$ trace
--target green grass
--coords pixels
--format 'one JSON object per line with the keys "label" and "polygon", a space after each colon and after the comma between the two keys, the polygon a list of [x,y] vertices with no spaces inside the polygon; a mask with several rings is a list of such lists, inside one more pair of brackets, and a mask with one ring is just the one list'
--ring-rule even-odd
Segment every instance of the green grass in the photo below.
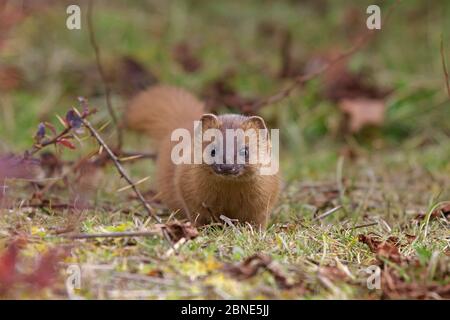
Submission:
{"label": "green grass", "polygon": [[[391,297],[388,290],[368,290],[363,270],[376,262],[376,254],[357,239],[360,234],[376,233],[382,240],[394,235],[401,242],[400,253],[406,257],[419,259],[418,265],[386,263],[401,275],[402,283],[420,286],[449,283],[449,223],[446,219],[415,220],[416,214],[428,212],[436,204],[450,199],[450,124],[448,120],[449,103],[444,88],[438,45],[442,34],[449,48],[450,5],[413,1],[400,5],[376,40],[352,58],[351,67],[356,70],[366,69],[378,84],[396,89],[389,98],[386,120],[383,127],[344,137],[338,131],[341,115],[336,105],[321,97],[319,80],[314,81],[281,102],[261,110],[272,127],[281,128],[281,159],[284,188],[269,228],[263,231],[243,226],[202,228],[198,237],[182,246],[177,254],[165,257],[170,247],[161,237],[67,241],[50,236],[67,225],[76,225],[76,232],[90,233],[134,230],[153,227],[153,222],[144,216],[137,202],[129,199],[131,192],[116,193],[124,184],[111,166],[106,167],[91,192],[90,204],[96,208],[76,213],[69,210],[29,209],[21,206],[21,200],[29,198],[33,190],[27,183],[10,181],[14,202],[12,210],[0,209],[0,248],[6,247],[13,235],[24,235],[30,239],[22,254],[29,258],[53,246],[73,245],[70,257],[66,258],[55,289],[39,292],[13,291],[11,297],[66,298],[64,266],[74,264],[82,266],[82,288],[75,293],[81,297],[94,299],[128,297],[159,299],[193,298],[291,299],[374,299]],[[343,26],[343,20],[350,5],[363,14],[370,1],[344,2],[318,1],[329,4],[322,13],[310,5],[300,5],[292,1],[207,1],[137,2],[131,5],[102,1],[96,2],[94,23],[106,69],[112,69],[120,56],[131,55],[147,67],[163,82],[183,86],[199,94],[206,85],[229,69],[235,70],[234,88],[245,96],[267,96],[287,84],[274,77],[279,67],[279,36],[261,36],[257,26],[264,21],[292,31],[294,58],[302,62],[312,55],[335,48],[344,49],[351,45]],[[99,126],[107,121],[102,85],[96,75],[94,59],[85,24],[81,31],[67,31],[63,7],[56,6],[32,15],[14,30],[8,50],[0,51],[2,62],[18,65],[25,73],[25,83],[20,89],[0,95],[0,150],[21,152],[32,144],[33,132],[42,119],[58,124],[54,114],[64,114],[80,94],[87,97],[100,111],[92,121]],[[256,253],[269,254],[290,283],[301,283],[289,289],[281,287],[267,269],[248,279],[239,280],[225,271],[227,264],[235,264]],[[200,71],[188,74],[172,59],[172,48],[182,39],[190,42],[204,65]],[[154,174],[153,161],[145,160],[126,166],[135,180]],[[126,132],[126,149],[148,151],[150,144],[144,139]],[[65,150],[61,156],[65,159],[72,159],[96,149],[94,144],[86,141],[76,152]],[[60,182],[50,196],[69,202],[71,192]],[[346,145],[357,151],[358,157],[353,160],[339,156]],[[114,91],[113,104],[119,113],[127,99]],[[313,218],[341,204],[342,208],[319,222]],[[328,267],[346,271],[348,277],[334,277]],[[152,187],[152,181],[140,186],[144,192]],[[113,142],[112,132],[108,128],[103,134]],[[163,209],[157,210],[166,219],[170,213]],[[384,1],[381,8],[387,8],[393,2]],[[353,228],[372,222],[378,223],[367,227]],[[412,298],[411,294],[403,293],[399,297]],[[416,236],[409,242],[407,235]]]}

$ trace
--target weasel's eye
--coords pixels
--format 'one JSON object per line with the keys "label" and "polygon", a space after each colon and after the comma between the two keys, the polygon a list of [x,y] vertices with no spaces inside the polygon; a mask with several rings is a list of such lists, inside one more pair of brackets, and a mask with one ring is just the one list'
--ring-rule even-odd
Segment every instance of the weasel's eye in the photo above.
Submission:
{"label": "weasel's eye", "polygon": [[213,148],[210,153],[211,155],[211,157],[215,157],[216,153],[216,152],[215,148]]}
{"label": "weasel's eye", "polygon": [[239,150],[239,154],[240,156],[245,157],[247,158],[249,155],[249,151],[247,146],[244,147],[243,147]]}

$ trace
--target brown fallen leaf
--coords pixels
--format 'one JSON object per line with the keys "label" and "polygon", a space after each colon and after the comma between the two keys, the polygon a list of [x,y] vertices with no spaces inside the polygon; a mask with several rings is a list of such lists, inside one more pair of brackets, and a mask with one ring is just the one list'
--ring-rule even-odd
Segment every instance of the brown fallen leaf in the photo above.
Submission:
{"label": "brown fallen leaf", "polygon": [[[437,208],[431,213],[430,218],[438,219],[444,217],[445,217],[447,220],[450,214],[450,203],[446,204],[445,204]],[[414,218],[417,220],[423,220],[426,216],[428,214],[424,213],[420,213]]]}
{"label": "brown fallen leaf", "polygon": [[2,65],[4,66],[0,66],[0,92],[6,92],[14,90],[20,87],[23,82],[23,78],[24,78],[22,71],[18,68],[14,66],[6,65]]}
{"label": "brown fallen leaf", "polygon": [[347,274],[342,270],[335,266],[323,266],[319,268],[318,273],[332,281],[346,281],[350,280],[350,278],[348,274]]}
{"label": "brown fallen leaf", "polygon": [[404,235],[406,238],[408,242],[408,243],[412,243],[417,237],[416,235],[413,235],[405,233]]}
{"label": "brown fallen leaf", "polygon": [[158,228],[167,230],[167,231],[172,242],[177,243],[180,239],[184,238],[187,240],[191,240],[195,238],[199,235],[198,230],[189,222],[172,221],[165,224],[157,224],[156,227]]}
{"label": "brown fallen leaf", "polygon": [[370,125],[379,126],[383,124],[385,117],[386,105],[383,100],[364,98],[347,98],[340,101],[338,105],[341,111],[345,113],[348,117],[349,121],[349,128],[350,132],[354,133],[359,131],[363,128]]}
{"label": "brown fallen leaf", "polygon": [[146,273],[147,276],[159,278],[164,278],[164,272],[160,269],[152,269]]}
{"label": "brown fallen leaf", "polygon": [[[355,133],[364,127],[370,125],[378,126],[383,123],[386,108],[385,99],[392,91],[392,89],[381,87],[371,81],[367,70],[363,70],[355,72],[349,69],[349,58],[334,63],[324,74],[323,91],[323,95],[331,101],[338,104],[340,110],[347,116],[344,120],[343,127],[347,132]],[[334,48],[327,52],[317,54],[310,59],[306,64],[305,68],[306,72],[313,72],[321,67],[328,62],[333,60],[338,54],[339,50]]]}
{"label": "brown fallen leaf", "polygon": [[239,280],[243,280],[248,279],[256,275],[261,270],[265,270],[271,273],[275,280],[278,286],[283,289],[299,288],[303,288],[303,282],[292,283],[283,273],[273,261],[271,257],[265,254],[259,253],[246,258],[244,261],[236,264],[226,264],[223,270]]}
{"label": "brown fallen leaf", "polygon": [[198,71],[202,66],[201,61],[195,56],[191,47],[188,42],[182,42],[178,43],[173,50],[173,56],[175,60],[180,64],[184,71],[191,73]]}
{"label": "brown fallen leaf", "polygon": [[143,90],[150,86],[155,85],[158,81],[157,77],[141,63],[132,57],[128,56],[123,56],[119,63],[118,68],[115,72],[114,79],[117,86],[117,90],[127,97],[131,97],[141,90]]}
{"label": "brown fallen leaf", "polygon": [[246,258],[244,261],[243,261],[235,265],[230,264],[225,266],[225,270],[233,276],[240,280],[244,280],[252,277],[256,275],[261,268],[266,268],[272,261],[271,257],[267,255],[263,254],[256,254]]}
{"label": "brown fallen leaf", "polygon": [[[349,58],[336,62],[324,75],[324,84],[323,93],[326,98],[334,102],[338,102],[344,99],[367,98],[367,99],[384,100],[393,90],[389,88],[379,87],[377,84],[370,81],[369,72],[364,70],[357,72],[351,71],[349,67]],[[324,54],[319,54],[306,64],[306,68],[319,68],[324,64],[334,59],[339,54],[339,50],[333,49]]]}
{"label": "brown fallen leaf", "polygon": [[365,235],[361,234],[357,237],[359,241],[368,245],[370,250],[377,255],[377,258],[384,258],[396,263],[401,263],[405,258],[400,254],[399,249],[399,242],[398,238],[394,237],[390,237],[385,241],[381,241],[379,236],[372,234]]}
{"label": "brown fallen leaf", "polygon": [[445,285],[437,283],[433,281],[418,281],[416,280],[407,282],[399,275],[397,271],[384,265],[381,277],[381,287],[384,298],[393,299],[434,299],[438,298],[445,299],[450,299],[450,283]]}

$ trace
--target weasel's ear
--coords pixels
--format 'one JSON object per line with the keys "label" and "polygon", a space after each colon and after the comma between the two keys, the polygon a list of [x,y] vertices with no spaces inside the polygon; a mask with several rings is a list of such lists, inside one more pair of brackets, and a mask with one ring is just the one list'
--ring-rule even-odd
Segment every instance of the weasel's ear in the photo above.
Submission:
{"label": "weasel's ear", "polygon": [[265,122],[262,117],[258,116],[252,116],[250,117],[242,123],[242,128],[245,129],[251,129],[249,128],[258,129],[267,129]]}
{"label": "weasel's ear", "polygon": [[220,122],[217,116],[213,114],[203,114],[200,120],[201,121],[203,130],[205,130],[211,128],[217,128],[217,130],[220,126]]}

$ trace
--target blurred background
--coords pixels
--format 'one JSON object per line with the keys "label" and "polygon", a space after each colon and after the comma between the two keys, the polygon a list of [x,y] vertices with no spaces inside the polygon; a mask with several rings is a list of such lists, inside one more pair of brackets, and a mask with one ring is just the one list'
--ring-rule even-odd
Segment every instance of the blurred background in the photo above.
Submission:
{"label": "blurred background", "polygon": [[[185,87],[204,99],[212,112],[240,112],[257,100],[272,95],[293,81],[296,76],[308,74],[353,45],[366,33],[367,8],[373,1],[292,0],[288,1],[105,1],[95,0],[92,13],[92,27],[111,94],[113,108],[120,114],[127,100],[140,89],[158,82]],[[259,110],[272,128],[280,128],[282,142],[281,153],[283,173],[286,180],[301,178],[316,179],[335,169],[337,159],[342,156],[354,162],[374,159],[406,165],[420,165],[432,170],[449,172],[450,143],[449,98],[446,92],[440,52],[441,36],[449,56],[450,5],[449,1],[402,1],[393,9],[395,1],[376,1],[381,9],[382,27],[368,43],[348,58],[338,63],[326,73],[300,87],[289,97]],[[79,96],[87,97],[99,111],[94,122],[101,123],[108,120],[104,84],[98,72],[87,21],[88,1],[16,0],[0,0],[0,147],[2,152],[20,152],[29,147],[39,121],[55,121],[55,114],[63,115]],[[81,9],[81,30],[69,30],[66,26],[66,7],[77,3]],[[148,146],[132,134],[126,133],[125,148],[145,150]],[[384,25],[384,17],[392,8],[390,20]],[[114,139],[113,125],[105,130]]]}
{"label": "blurred background", "polygon": [[[0,0],[0,249],[0,296],[14,297],[79,298],[98,299],[127,297],[136,289],[146,289],[145,298],[275,299],[448,298],[450,293],[448,223],[450,191],[450,95],[447,91],[441,57],[450,62],[450,1],[338,0],[169,1],[73,0]],[[120,122],[126,103],[136,92],[158,83],[185,87],[206,102],[209,112],[233,112],[263,115],[269,127],[280,129],[280,152],[283,189],[267,230],[258,232],[246,226],[229,228],[201,228],[196,239],[188,240],[177,255],[161,236],[83,240],[63,239],[68,234],[116,233],[157,228],[98,144],[86,132],[45,148],[23,162],[25,149],[37,151],[35,143],[62,131],[70,109],[79,105],[77,98],[83,95],[98,112],[88,118],[110,147],[117,148],[118,135],[107,106],[109,101]],[[133,182],[140,181],[139,189],[164,222],[174,217],[155,198],[153,158],[123,163]],[[146,138],[125,130],[122,152],[113,150],[121,157],[153,151]],[[297,81],[321,70],[331,62],[333,67],[294,89],[289,96],[258,108],[254,107]],[[74,264],[83,268],[81,291],[67,291],[67,271],[56,273],[59,267]],[[364,269],[375,263],[383,267],[382,290],[368,290]],[[381,29],[368,34],[366,9],[376,3],[381,9]],[[68,5],[80,6],[81,30],[71,30],[66,27]],[[224,271],[231,264],[246,275],[239,278]],[[27,173],[29,161],[40,166],[33,174]],[[61,265],[57,252],[71,250]],[[266,271],[250,270],[252,260]],[[349,50],[353,53],[336,62],[336,58]],[[282,268],[273,272],[271,259]]]}

